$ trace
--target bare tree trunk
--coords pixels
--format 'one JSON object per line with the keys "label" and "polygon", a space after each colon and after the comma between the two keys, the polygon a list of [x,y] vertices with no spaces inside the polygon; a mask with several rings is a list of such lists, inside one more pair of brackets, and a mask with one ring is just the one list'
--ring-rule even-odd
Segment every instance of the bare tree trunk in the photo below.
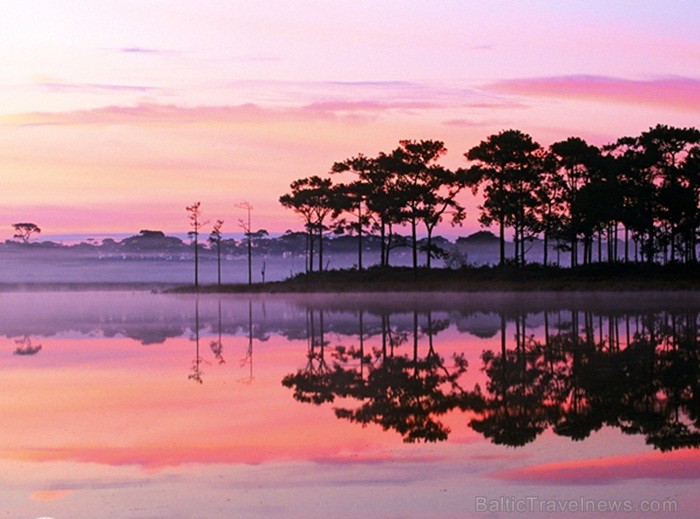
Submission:
{"label": "bare tree trunk", "polygon": [[313,265],[314,251],[314,247],[313,243],[314,239],[313,235],[313,231],[311,227],[309,227],[307,238],[309,246],[309,261],[308,266],[309,264],[308,271],[310,273],[314,271]]}
{"label": "bare tree trunk", "polygon": [[252,238],[250,235],[250,228],[247,234],[249,234],[247,242],[248,264],[248,284],[252,286]]}
{"label": "bare tree trunk", "polygon": [[199,283],[198,268],[199,261],[198,246],[198,237],[196,232],[195,231],[194,242],[195,264],[194,280],[194,284],[195,288],[198,288]]}
{"label": "bare tree trunk", "polygon": [[544,248],[543,255],[543,262],[545,267],[547,266],[548,262],[548,230],[546,229],[544,230],[543,239],[543,244]]}
{"label": "bare tree trunk", "polygon": [[363,271],[362,255],[363,257],[363,249],[362,245],[363,239],[362,213],[362,207],[361,202],[358,208],[358,270]]}
{"label": "bare tree trunk", "polygon": [[318,233],[319,239],[319,264],[318,271],[321,272],[323,271],[323,228],[322,224],[319,224],[319,229]]}
{"label": "bare tree trunk", "polygon": [[380,249],[380,266],[383,267],[387,266],[386,238],[385,228],[385,224],[382,220],[380,227],[380,236],[381,240]]}
{"label": "bare tree trunk", "polygon": [[427,233],[427,249],[426,266],[429,271],[431,268],[432,246],[432,229],[428,228]]}
{"label": "bare tree trunk", "polygon": [[503,266],[505,262],[505,243],[504,224],[504,220],[503,216],[499,216],[499,265]]}
{"label": "bare tree trunk", "polygon": [[389,226],[389,231],[387,236],[386,255],[385,266],[388,267],[390,266],[390,259],[391,243],[393,239],[393,230],[391,226]]}
{"label": "bare tree trunk", "polygon": [[414,272],[417,268],[417,238],[416,221],[414,216],[411,221],[412,235],[412,261]]}
{"label": "bare tree trunk", "polygon": [[217,243],[217,282],[218,286],[221,286],[221,250],[220,239]]}
{"label": "bare tree trunk", "polygon": [[670,239],[671,257],[671,263],[675,263],[676,258],[675,256],[675,252],[676,232],[675,225],[671,224],[671,235]]}

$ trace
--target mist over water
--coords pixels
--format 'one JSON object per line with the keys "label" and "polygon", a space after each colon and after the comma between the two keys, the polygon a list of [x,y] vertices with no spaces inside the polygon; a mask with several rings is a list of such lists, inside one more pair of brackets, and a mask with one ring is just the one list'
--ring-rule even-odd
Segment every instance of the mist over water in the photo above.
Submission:
{"label": "mist over water", "polygon": [[[97,255],[93,252],[75,251],[68,248],[23,249],[16,247],[0,250],[0,283],[147,283],[186,284],[194,281],[194,261],[192,255],[171,255],[164,253],[144,255],[134,254]],[[303,255],[284,256],[278,255],[262,255],[254,250],[251,273],[253,282],[261,282],[264,274],[266,281],[280,281],[305,271],[305,259]],[[460,260],[475,266],[498,263],[498,245],[470,244],[459,248]],[[244,283],[248,281],[248,265],[246,256],[223,256],[222,261],[222,283]],[[357,254],[326,252],[324,256],[324,269],[344,269],[357,267]],[[200,257],[199,279],[202,284],[215,284],[217,280],[217,259],[210,253]],[[392,266],[411,266],[411,249],[404,247],[392,251],[390,260]],[[362,265],[366,267],[379,264],[379,251],[365,251]],[[536,243],[528,255],[528,261],[542,262],[541,243]],[[442,260],[433,260],[434,267],[444,267],[447,263]],[[568,255],[562,254],[560,259],[563,266],[568,265]],[[512,253],[512,243],[506,247],[507,255]],[[425,262],[424,253],[419,256],[420,265]],[[550,251],[550,258],[556,258],[556,251]],[[319,267],[315,260],[314,269]]]}

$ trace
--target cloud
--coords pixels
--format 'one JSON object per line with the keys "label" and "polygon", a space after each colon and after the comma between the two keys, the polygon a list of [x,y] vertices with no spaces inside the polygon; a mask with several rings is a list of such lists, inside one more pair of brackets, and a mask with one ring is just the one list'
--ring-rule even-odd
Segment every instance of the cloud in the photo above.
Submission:
{"label": "cloud", "polygon": [[42,490],[32,493],[31,500],[43,502],[59,500],[64,498],[74,492],[73,490],[61,489],[59,490]]}
{"label": "cloud", "polygon": [[527,482],[540,482],[550,484],[604,484],[615,481],[649,478],[666,479],[700,479],[700,452],[680,450],[668,453],[656,452],[634,455],[585,460],[579,460],[553,463],[521,468],[499,472],[493,475],[498,479]]}
{"label": "cloud", "polygon": [[229,61],[248,62],[260,62],[264,63],[269,62],[276,62],[283,61],[283,58],[277,56],[259,55],[261,56],[251,55],[247,55],[245,56],[235,56],[228,59]]}
{"label": "cloud", "polygon": [[451,119],[449,120],[445,120],[442,124],[446,126],[462,128],[479,128],[489,126],[494,123],[489,122],[472,120],[468,119]]}
{"label": "cloud", "polygon": [[142,103],[131,106],[110,105],[91,109],[57,112],[35,112],[16,115],[4,118],[7,123],[30,126],[45,125],[71,126],[76,125],[115,125],[155,123],[183,124],[205,122],[258,122],[288,116],[291,111],[285,110],[264,109],[257,105],[249,104],[230,106],[198,106],[188,107],[172,104],[150,103]]}
{"label": "cloud", "polygon": [[506,80],[487,85],[486,89],[497,93],[533,97],[540,97],[587,100],[612,103],[638,104],[683,110],[700,111],[700,79],[681,77],[647,80],[634,80],[604,76],[584,75],[530,78]]}
{"label": "cloud", "polygon": [[[240,464],[257,465],[265,462],[295,459],[305,459],[308,454],[303,446],[296,452],[283,445],[254,447],[243,445],[232,445],[201,447],[171,445],[173,446],[137,446],[125,448],[107,447],[71,447],[51,449],[3,449],[2,458],[35,462],[62,461],[85,463],[95,463],[112,466],[137,466],[148,471],[157,471],[164,468],[180,466],[184,464]],[[337,452],[337,447],[330,446],[326,447],[313,447],[318,460],[331,457]]]}
{"label": "cloud", "polygon": [[[352,123],[372,121],[382,116],[402,115],[421,116],[429,112],[458,113],[462,111],[518,108],[523,106],[521,102],[471,88],[462,84],[438,85],[397,81],[326,82],[243,81],[228,84],[228,88],[234,88],[246,99],[246,91],[254,101],[241,104],[195,105],[170,104],[158,101],[144,101],[134,105],[111,104],[92,108],[53,112],[32,112],[10,115],[0,118],[0,125],[47,126],[170,124],[187,124],[216,122],[225,124],[330,121]],[[128,92],[145,93],[160,92],[159,88],[142,85],[86,83],[74,83],[43,77],[36,81],[37,85],[53,92]],[[454,119],[447,122],[447,126],[464,126],[467,119]]]}
{"label": "cloud", "polygon": [[400,101],[392,102],[368,100],[354,101],[337,100],[317,102],[291,107],[263,107],[257,104],[180,106],[175,104],[143,103],[131,106],[111,105],[90,109],[59,112],[35,112],[6,116],[0,120],[0,124],[30,126],[122,125],[137,124],[193,124],[206,122],[233,123],[261,123],[287,121],[306,121],[333,120],[354,122],[369,114],[375,115],[388,112],[426,110],[436,107],[429,102],[411,101]]}
{"label": "cloud", "polygon": [[328,101],[312,103],[305,106],[305,110],[324,112],[378,112],[398,110],[412,110],[417,109],[421,110],[437,108],[438,106],[434,103],[426,101],[399,101],[391,102],[387,101],[365,100],[351,101],[340,100],[336,101]]}
{"label": "cloud", "polygon": [[88,83],[71,83],[46,81],[36,83],[39,87],[52,92],[127,92],[150,93],[162,90],[156,87],[138,85],[112,84]]}
{"label": "cloud", "polygon": [[345,87],[357,87],[361,88],[368,87],[378,87],[383,88],[385,87],[393,89],[398,87],[402,88],[407,87],[414,88],[417,84],[412,82],[393,80],[395,81],[333,81],[327,82],[327,84],[334,85],[339,85]]}
{"label": "cloud", "polygon": [[120,53],[131,54],[157,55],[169,55],[173,54],[173,51],[151,48],[134,46],[132,47],[123,47],[116,50]]}
{"label": "cloud", "polygon": [[246,92],[258,98],[275,100],[282,103],[313,106],[337,104],[342,111],[354,104],[359,110],[378,109],[387,110],[413,108],[427,109],[492,108],[511,108],[522,104],[513,100],[474,88],[462,81],[446,82],[417,82],[390,80],[366,81],[301,81],[246,80],[227,82],[224,87],[240,92]]}
{"label": "cloud", "polygon": [[474,51],[488,51],[493,50],[497,47],[496,46],[495,44],[484,44],[480,45],[476,45],[469,48],[469,50]]}
{"label": "cloud", "polygon": [[142,53],[149,54],[158,53],[160,52],[156,49],[137,47],[126,47],[119,49],[119,52],[126,53]]}

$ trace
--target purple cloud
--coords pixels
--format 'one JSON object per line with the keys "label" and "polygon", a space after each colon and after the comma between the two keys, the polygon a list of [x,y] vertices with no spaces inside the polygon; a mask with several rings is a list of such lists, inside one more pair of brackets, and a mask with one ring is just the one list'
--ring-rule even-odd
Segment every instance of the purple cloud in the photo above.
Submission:
{"label": "purple cloud", "polygon": [[543,77],[506,80],[487,85],[486,89],[499,93],[533,97],[548,97],[570,99],[579,99],[615,103],[641,104],[663,107],[683,111],[700,111],[700,80],[689,77],[676,77],[647,80],[633,80],[613,77],[586,75]]}

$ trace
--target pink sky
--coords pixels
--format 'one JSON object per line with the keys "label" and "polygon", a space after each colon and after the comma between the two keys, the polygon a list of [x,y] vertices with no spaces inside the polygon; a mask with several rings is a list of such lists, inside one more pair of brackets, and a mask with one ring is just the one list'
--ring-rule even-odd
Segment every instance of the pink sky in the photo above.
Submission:
{"label": "pink sky", "polygon": [[[185,206],[200,200],[206,219],[225,219],[225,231],[238,232],[236,221],[244,214],[234,206],[245,199],[253,204],[253,225],[274,232],[300,228],[300,221],[276,202],[292,180],[314,174],[325,174],[333,163],[361,152],[370,155],[394,148],[400,139],[442,139],[449,150],[444,163],[451,167],[464,165],[463,153],[493,132],[517,127],[545,145],[575,134],[601,145],[622,135],[637,134],[658,123],[697,127],[700,114],[700,13],[692,1],[648,2],[588,2],[573,6],[560,2],[320,2],[166,2],[104,1],[85,9],[84,2],[11,1],[0,25],[0,172],[0,238],[10,238],[14,221],[35,221],[47,234],[136,232],[143,228],[186,232]],[[463,233],[478,230],[476,202],[466,193],[463,201],[470,210]]]}

